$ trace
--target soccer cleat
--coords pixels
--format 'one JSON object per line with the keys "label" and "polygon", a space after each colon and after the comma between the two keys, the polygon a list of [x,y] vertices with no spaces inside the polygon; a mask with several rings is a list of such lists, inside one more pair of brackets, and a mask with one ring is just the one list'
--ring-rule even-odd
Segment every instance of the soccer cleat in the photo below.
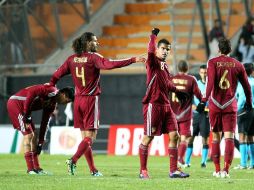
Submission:
{"label": "soccer cleat", "polygon": [[184,161],[180,161],[179,159],[178,164],[178,166],[182,168],[186,167],[185,166],[185,165]]}
{"label": "soccer cleat", "polygon": [[213,173],[213,177],[220,178],[221,176],[221,172],[220,171],[218,172],[214,171]]}
{"label": "soccer cleat", "polygon": [[104,175],[98,171],[93,171],[95,172],[91,172],[91,175],[95,177],[100,177]]}
{"label": "soccer cleat", "polygon": [[225,171],[221,171],[220,176],[222,178],[230,178],[230,175]]}
{"label": "soccer cleat", "polygon": [[185,173],[178,168],[175,172],[170,173],[169,176],[171,178],[186,178],[190,176],[188,173]]}
{"label": "soccer cleat", "polygon": [[53,174],[49,172],[44,170],[41,168],[40,168],[36,170],[39,175],[51,175]]}
{"label": "soccer cleat", "polygon": [[66,159],[67,168],[68,166],[68,171],[69,175],[74,175],[74,173],[76,169],[76,164],[73,163],[72,159],[68,159],[67,161]]}
{"label": "soccer cleat", "polygon": [[247,169],[247,167],[246,166],[237,165],[237,166],[232,169],[239,170]]}
{"label": "soccer cleat", "polygon": [[148,179],[150,178],[148,174],[148,171],[146,170],[141,170],[141,174],[140,172],[139,177],[141,179],[145,179],[143,180]]}
{"label": "soccer cleat", "polygon": [[26,174],[31,175],[38,175],[38,172],[35,170],[31,170],[26,172],[28,173]]}
{"label": "soccer cleat", "polygon": [[202,163],[201,166],[201,168],[206,168],[206,164],[204,163]]}
{"label": "soccer cleat", "polygon": [[254,166],[248,166],[247,170],[248,169],[249,170],[254,169]]}

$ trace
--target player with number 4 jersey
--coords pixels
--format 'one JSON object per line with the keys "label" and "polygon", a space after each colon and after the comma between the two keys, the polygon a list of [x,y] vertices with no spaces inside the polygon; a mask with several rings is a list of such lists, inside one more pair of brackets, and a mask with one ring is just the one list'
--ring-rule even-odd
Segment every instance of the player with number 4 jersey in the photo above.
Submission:
{"label": "player with number 4 jersey", "polygon": [[[204,111],[205,103],[209,97],[209,115],[211,127],[213,134],[212,150],[211,154],[215,167],[215,171],[213,174],[213,176],[222,178],[229,177],[229,168],[232,162],[234,153],[234,134],[236,125],[237,115],[237,102],[235,96],[238,80],[242,84],[246,98],[245,108],[247,112],[251,110],[252,106],[252,101],[250,85],[249,86],[247,75],[243,66],[240,62],[228,56],[231,51],[230,41],[224,38],[219,40],[218,46],[221,55],[212,59],[208,60],[207,81],[206,92],[204,98],[203,96],[202,101],[197,107],[197,111],[201,112]],[[224,132],[225,146],[224,167],[222,171],[220,169],[220,148],[221,132]]]}
{"label": "player with number 4 jersey", "polygon": [[124,67],[136,62],[143,62],[146,60],[142,57],[134,57],[122,60],[109,60],[97,53],[97,48],[99,44],[95,35],[89,32],[85,32],[73,42],[72,46],[76,54],[69,56],[62,66],[59,67],[50,80],[50,84],[55,85],[60,78],[67,74],[71,74],[75,87],[74,116],[74,127],[81,130],[82,140],[78,147],[77,151],[72,158],[67,160],[68,171],[70,175],[74,175],[76,164],[79,158],[84,155],[87,161],[92,176],[103,176],[96,168],[94,164],[92,152],[92,145],[97,133],[97,129],[99,128],[99,115],[100,111],[99,106],[99,96],[101,92],[100,85],[100,69],[110,69]]}

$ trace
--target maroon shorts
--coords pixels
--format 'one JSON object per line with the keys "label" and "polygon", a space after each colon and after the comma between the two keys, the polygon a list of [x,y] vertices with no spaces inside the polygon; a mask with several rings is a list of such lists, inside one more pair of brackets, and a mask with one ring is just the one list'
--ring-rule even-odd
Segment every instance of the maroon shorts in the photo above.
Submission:
{"label": "maroon shorts", "polygon": [[191,132],[190,128],[191,124],[191,120],[189,120],[185,121],[176,123],[178,124],[178,131],[180,135],[188,137],[191,136]]}
{"label": "maroon shorts", "polygon": [[14,128],[20,131],[24,135],[31,134],[35,129],[35,127],[33,123],[32,122],[29,128],[25,128],[25,125],[23,121],[23,112],[24,108],[23,106],[23,102],[22,102],[18,100],[8,100],[7,105],[8,114],[10,119],[12,123]]}
{"label": "maroon shorts", "polygon": [[210,110],[209,115],[210,123],[212,132],[235,132],[235,130],[237,122],[237,112],[216,112],[212,110]]}
{"label": "maroon shorts", "polygon": [[148,103],[150,104],[144,104],[143,107],[144,127],[144,134],[148,136],[156,136],[178,130],[177,129],[177,122],[174,114],[172,110],[170,105],[162,105],[154,104]]}
{"label": "maroon shorts", "polygon": [[100,114],[99,105],[99,97],[97,96],[76,96],[74,102],[74,127],[76,128],[80,128],[81,131],[88,130],[98,129],[99,127],[99,112]]}

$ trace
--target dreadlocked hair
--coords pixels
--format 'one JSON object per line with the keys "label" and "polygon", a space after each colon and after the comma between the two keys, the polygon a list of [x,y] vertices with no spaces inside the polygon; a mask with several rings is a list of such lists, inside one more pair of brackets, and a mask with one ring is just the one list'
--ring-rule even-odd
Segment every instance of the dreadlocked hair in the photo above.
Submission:
{"label": "dreadlocked hair", "polygon": [[83,33],[80,37],[76,38],[73,42],[72,47],[75,53],[79,56],[84,52],[87,52],[87,46],[88,42],[92,41],[92,37],[95,36],[93,33],[89,32],[87,32]]}

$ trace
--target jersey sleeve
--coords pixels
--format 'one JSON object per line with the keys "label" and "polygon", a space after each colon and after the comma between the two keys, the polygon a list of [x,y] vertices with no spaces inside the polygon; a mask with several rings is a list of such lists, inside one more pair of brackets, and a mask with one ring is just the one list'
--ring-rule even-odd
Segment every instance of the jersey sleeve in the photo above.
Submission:
{"label": "jersey sleeve", "polygon": [[157,36],[153,34],[151,36],[150,34],[150,39],[148,45],[148,57],[146,63],[146,64],[150,66],[155,63],[156,63],[156,53],[155,55],[156,49],[156,42]]}
{"label": "jersey sleeve", "polygon": [[59,79],[65,75],[70,74],[70,70],[68,65],[69,59],[68,59],[55,71],[50,80],[50,84],[54,86],[55,86],[55,85],[58,81]]}
{"label": "jersey sleeve", "polygon": [[194,78],[193,80],[193,93],[201,102],[202,96],[202,94],[199,88],[196,80]]}
{"label": "jersey sleeve", "polygon": [[134,57],[126,59],[117,60],[113,60],[105,58],[99,54],[95,53],[93,55],[93,60],[95,64],[96,68],[101,69],[108,70],[116,68],[120,68],[126,66],[127,66],[135,62],[137,60]]}
{"label": "jersey sleeve", "polygon": [[39,144],[43,144],[45,137],[45,136],[47,129],[49,121],[49,119],[55,108],[55,106],[50,107],[52,108],[43,109],[42,118],[40,126],[39,139]]}

